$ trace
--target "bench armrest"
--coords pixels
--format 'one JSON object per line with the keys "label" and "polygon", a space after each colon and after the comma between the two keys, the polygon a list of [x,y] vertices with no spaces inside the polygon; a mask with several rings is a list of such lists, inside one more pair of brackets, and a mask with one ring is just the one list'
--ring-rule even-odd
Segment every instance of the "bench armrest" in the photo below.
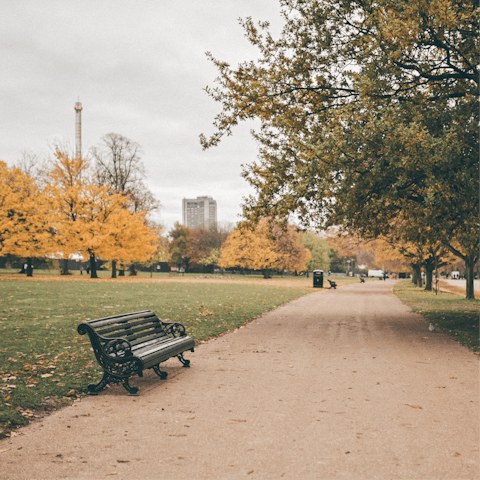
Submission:
{"label": "bench armrest", "polygon": [[77,329],[78,333],[82,335],[86,333],[89,335],[90,341],[95,355],[100,366],[107,372],[114,377],[121,378],[127,378],[133,375],[137,374],[141,375],[143,366],[142,361],[138,358],[133,356],[131,349],[131,345],[129,341],[123,338],[108,338],[97,334],[92,327],[85,323],[81,323]]}
{"label": "bench armrest", "polygon": [[187,335],[186,334],[184,325],[178,322],[162,322],[162,326],[167,334],[171,334],[175,337],[179,337]]}

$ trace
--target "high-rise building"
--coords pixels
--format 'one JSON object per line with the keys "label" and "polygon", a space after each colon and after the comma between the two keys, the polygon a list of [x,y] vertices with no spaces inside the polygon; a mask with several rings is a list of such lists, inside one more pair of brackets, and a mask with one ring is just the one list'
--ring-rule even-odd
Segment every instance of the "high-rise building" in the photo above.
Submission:
{"label": "high-rise building", "polygon": [[190,228],[202,227],[208,229],[217,224],[217,205],[215,200],[211,197],[207,196],[203,196],[195,199],[182,199],[182,224]]}

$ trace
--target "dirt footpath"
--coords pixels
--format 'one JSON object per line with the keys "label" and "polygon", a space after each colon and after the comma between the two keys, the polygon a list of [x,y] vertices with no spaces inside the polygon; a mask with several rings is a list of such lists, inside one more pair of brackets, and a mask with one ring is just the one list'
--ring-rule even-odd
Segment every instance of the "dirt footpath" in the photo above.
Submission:
{"label": "dirt footpath", "polygon": [[442,333],[429,333],[428,322],[399,301],[390,291],[395,281],[356,284],[303,297],[253,321],[247,327],[198,346],[194,354],[188,354],[193,366],[185,370],[177,360],[169,360],[163,369],[169,372],[168,380],[162,381],[152,373],[130,382],[140,388],[140,397],[127,396],[122,387],[114,386],[98,396],[85,399],[19,431],[20,435],[2,442],[0,457],[0,479],[112,478],[121,479],[382,479],[479,479],[479,380],[478,357]]}

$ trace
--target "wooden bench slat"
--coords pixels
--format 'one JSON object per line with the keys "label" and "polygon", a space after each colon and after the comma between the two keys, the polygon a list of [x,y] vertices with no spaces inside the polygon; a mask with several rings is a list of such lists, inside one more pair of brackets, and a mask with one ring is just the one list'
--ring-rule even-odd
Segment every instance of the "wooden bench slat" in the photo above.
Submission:
{"label": "wooden bench slat", "polygon": [[104,327],[100,329],[96,330],[96,333],[103,336],[112,332],[131,332],[135,333],[146,329],[153,328],[161,327],[162,323],[158,319],[153,322],[151,320],[140,322],[134,322],[126,324],[116,324],[110,327]]}
{"label": "wooden bench slat", "polygon": [[96,329],[102,326],[111,324],[115,320],[121,321],[125,321],[133,320],[137,318],[146,318],[150,316],[158,318],[155,313],[149,310],[144,311],[132,313],[133,314],[121,315],[117,315],[109,317],[100,318],[100,319],[91,320],[87,322],[91,327]]}
{"label": "wooden bench slat", "polygon": [[148,336],[154,335],[159,338],[166,336],[168,338],[172,338],[166,334],[162,326],[157,324],[156,326],[146,329],[142,328],[141,330],[135,331],[118,331],[112,332],[106,335],[103,335],[104,338],[112,338],[110,339],[119,338],[123,338],[127,340],[131,343],[136,340],[141,339]]}

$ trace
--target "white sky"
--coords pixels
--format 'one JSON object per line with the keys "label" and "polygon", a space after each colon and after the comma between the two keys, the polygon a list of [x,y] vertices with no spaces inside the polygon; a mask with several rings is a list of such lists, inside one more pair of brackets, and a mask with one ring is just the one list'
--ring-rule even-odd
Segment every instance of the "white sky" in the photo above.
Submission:
{"label": "white sky", "polygon": [[217,147],[203,152],[199,142],[199,134],[213,134],[212,121],[221,108],[202,90],[208,85],[213,87],[217,72],[204,54],[210,50],[215,58],[228,62],[233,66],[258,54],[246,39],[237,18],[250,16],[256,21],[271,21],[273,32],[280,32],[281,22],[279,0],[187,0],[168,2],[164,0],[135,1],[117,0],[2,0],[0,39],[0,159],[11,165],[19,160],[23,151],[35,153],[42,159],[49,154],[51,145],[56,142],[69,143],[74,149],[75,131],[74,105],[78,96],[82,105],[82,151],[84,155],[108,133],[118,133],[142,145],[149,187],[162,205],[159,217],[168,231],[176,221],[181,221],[181,199],[208,195],[217,201],[218,221],[236,222],[239,218],[241,200],[252,191],[241,175],[241,164],[253,163],[257,154],[256,145],[249,133],[254,124],[242,124]]}

